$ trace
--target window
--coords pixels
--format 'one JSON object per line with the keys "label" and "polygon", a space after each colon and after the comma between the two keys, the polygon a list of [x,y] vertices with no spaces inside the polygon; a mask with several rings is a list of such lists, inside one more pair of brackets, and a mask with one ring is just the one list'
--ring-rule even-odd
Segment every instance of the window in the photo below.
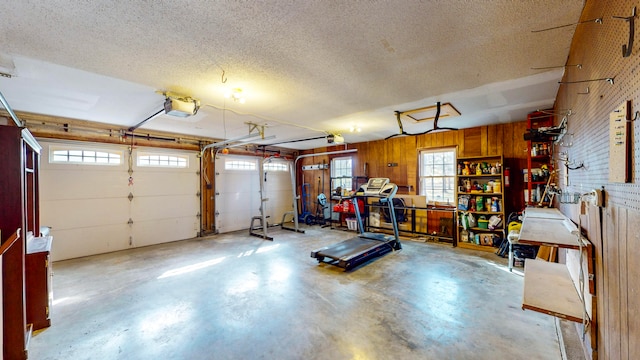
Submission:
{"label": "window", "polygon": [[235,160],[230,160],[230,159],[225,161],[225,170],[239,170],[248,171],[255,170],[257,169],[255,161]]}
{"label": "window", "polygon": [[455,168],[455,149],[447,149],[425,150],[420,151],[420,194],[425,195],[428,203],[441,203],[454,204]]}
{"label": "window", "polygon": [[119,165],[121,162],[122,154],[117,152],[96,150],[63,148],[53,148],[52,146],[50,153],[50,163],[64,163],[85,164],[108,165]]}
{"label": "window", "polygon": [[289,171],[288,166],[286,163],[268,162],[270,163],[265,163],[263,167],[265,171]]}
{"label": "window", "polygon": [[188,157],[183,155],[156,154],[140,153],[137,157],[137,165],[143,167],[161,167],[184,168],[188,168]]}
{"label": "window", "polygon": [[332,159],[331,174],[333,179],[332,188],[335,189],[339,187],[343,189],[353,190],[352,187],[352,159],[349,157],[343,157],[341,158],[336,158]]}

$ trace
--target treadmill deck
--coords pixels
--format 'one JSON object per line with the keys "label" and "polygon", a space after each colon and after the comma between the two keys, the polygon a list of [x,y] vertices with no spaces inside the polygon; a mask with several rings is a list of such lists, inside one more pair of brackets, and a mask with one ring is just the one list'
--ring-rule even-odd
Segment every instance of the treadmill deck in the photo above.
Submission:
{"label": "treadmill deck", "polygon": [[343,268],[348,269],[352,268],[366,261],[371,258],[393,251],[394,247],[398,246],[394,238],[389,236],[377,236],[370,238],[361,235],[317,250],[312,252],[311,256],[321,262],[328,258],[332,259],[331,263]]}

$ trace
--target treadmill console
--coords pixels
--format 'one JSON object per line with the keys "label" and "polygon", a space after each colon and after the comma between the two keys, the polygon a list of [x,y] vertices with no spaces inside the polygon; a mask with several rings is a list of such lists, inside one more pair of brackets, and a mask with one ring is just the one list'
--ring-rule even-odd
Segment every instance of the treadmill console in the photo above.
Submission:
{"label": "treadmill console", "polygon": [[358,196],[365,196],[378,197],[389,198],[394,196],[397,189],[397,185],[390,183],[388,178],[370,178],[367,184],[362,185],[358,190],[355,195]]}
{"label": "treadmill console", "polygon": [[389,184],[389,179],[387,178],[370,178],[364,189],[364,194],[367,195],[379,195],[385,185]]}

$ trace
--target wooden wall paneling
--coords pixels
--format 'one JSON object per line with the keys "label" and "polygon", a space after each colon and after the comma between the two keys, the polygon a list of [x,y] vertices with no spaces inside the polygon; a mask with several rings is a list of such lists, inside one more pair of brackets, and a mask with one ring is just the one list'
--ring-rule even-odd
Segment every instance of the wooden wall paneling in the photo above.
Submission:
{"label": "wooden wall paneling", "polygon": [[212,154],[214,149],[208,149],[202,153],[202,157],[200,159],[201,192],[200,199],[201,197],[200,205],[201,203],[200,234],[215,231],[215,183],[215,168]]}
{"label": "wooden wall paneling", "polygon": [[[396,184],[409,186],[407,175],[407,150],[416,148],[413,142],[415,138],[414,136],[407,136],[399,139],[400,140],[397,148],[395,162],[397,162],[397,171],[398,175]],[[406,193],[408,188],[401,188],[402,192]]]}
{"label": "wooden wall paneling", "polygon": [[456,142],[457,146],[457,153],[459,157],[462,157],[465,151],[464,132],[464,130],[459,130],[456,132],[457,138]]}
{"label": "wooden wall paneling", "polygon": [[627,274],[628,284],[627,289],[628,311],[626,318],[628,322],[628,359],[640,359],[640,329],[640,266],[638,266],[638,259],[640,259],[640,212],[630,210],[627,214],[628,233],[627,242]]}
{"label": "wooden wall paneling", "polygon": [[402,169],[404,180],[404,184],[408,186],[407,193],[410,194],[415,194],[416,190],[416,181],[417,175],[416,171],[417,167],[417,158],[416,145],[417,141],[416,136],[411,136],[405,138],[401,159]]}
{"label": "wooden wall paneling", "polygon": [[633,340],[635,343],[637,339],[629,339],[628,322],[628,285],[629,281],[628,277],[627,260],[627,228],[628,210],[626,209],[619,208],[617,229],[618,247],[619,257],[618,255],[619,275],[619,286],[618,290],[619,294],[620,308],[619,312],[616,316],[619,318],[621,332],[620,347],[620,358],[625,359],[629,359],[629,342]]}
{"label": "wooden wall paneling", "polygon": [[419,163],[418,157],[417,144],[418,140],[416,136],[414,138],[413,148],[407,148],[406,152],[407,157],[406,164],[407,168],[406,173],[408,185],[412,187],[409,193],[410,194],[414,195],[418,194],[418,161]]}
{"label": "wooden wall paneling", "polygon": [[[602,250],[603,246],[602,241],[602,214],[604,210],[594,206],[589,206],[586,218],[586,225],[584,228],[592,245],[592,256],[590,265],[594,268],[590,271],[596,278],[589,282],[591,291],[593,295],[592,307],[593,317],[591,321],[591,328],[589,329],[590,339],[590,348],[594,350],[598,349],[598,338],[603,339],[602,332],[604,327],[600,325],[600,313],[605,314],[602,305],[603,294],[602,267]],[[596,354],[591,358],[598,358]]]}
{"label": "wooden wall paneling", "polygon": [[502,149],[499,149],[498,142],[501,141],[502,136],[498,136],[498,125],[491,125],[486,127],[487,129],[487,155],[503,154]]}
{"label": "wooden wall paneling", "polygon": [[432,147],[433,143],[432,142],[433,138],[432,134],[423,134],[425,135],[420,135],[417,137],[417,141],[418,149],[427,149]]}
{"label": "wooden wall paneling", "polygon": [[488,152],[488,148],[489,146],[488,141],[487,126],[484,126],[480,127],[481,132],[480,139],[480,151],[482,156],[493,155],[495,155]]}
{"label": "wooden wall paneling", "polygon": [[368,169],[366,169],[368,161],[367,157],[368,147],[369,142],[362,143],[356,144],[352,147],[358,150],[358,152],[354,154],[354,159],[356,159],[353,170],[355,176],[367,176]]}
{"label": "wooden wall paneling", "polygon": [[514,123],[509,123],[507,124],[503,124],[500,128],[502,132],[497,134],[502,137],[501,143],[502,149],[502,153],[505,159],[514,158],[514,150],[513,148],[515,140],[514,129]]}
{"label": "wooden wall paneling", "polygon": [[370,143],[368,152],[370,161],[369,164],[372,172],[368,175],[371,177],[384,177],[386,173],[386,166],[385,159],[386,161],[385,152],[385,144],[392,139],[388,140],[384,140],[381,144],[381,142]]}
{"label": "wooden wall paneling", "polygon": [[587,235],[593,245],[593,257],[592,261],[594,268],[592,273],[596,275],[594,281],[595,285],[593,303],[593,314],[592,325],[590,330],[591,348],[598,349],[598,338],[602,338],[603,330],[604,326],[600,326],[600,314],[604,312],[602,298],[603,300],[603,271],[602,264],[603,258],[602,253],[603,249],[602,236],[602,216],[603,210],[593,206],[588,207],[586,230]]}
{"label": "wooden wall paneling", "polygon": [[447,131],[443,132],[443,142],[445,146],[449,146],[454,145],[457,143],[457,131]]}
{"label": "wooden wall paneling", "polygon": [[435,137],[434,142],[435,140],[435,147],[441,147],[445,145],[444,142],[444,132],[435,132],[433,136]]}
{"label": "wooden wall paneling", "polygon": [[393,150],[394,146],[399,138],[397,137],[385,141],[381,146],[384,150],[380,157],[375,158],[380,160],[378,165],[379,169],[385,176],[389,178],[391,182],[394,182],[395,177],[394,168],[388,167],[387,165],[393,157]]}
{"label": "wooden wall paneling", "polygon": [[464,153],[460,155],[464,157],[478,156],[482,156],[482,152],[481,145],[482,147],[481,138],[481,128],[476,128],[464,129]]}
{"label": "wooden wall paneling", "polygon": [[607,216],[606,241],[605,245],[604,258],[605,293],[606,295],[604,307],[607,311],[603,314],[605,317],[605,324],[607,331],[605,342],[605,348],[604,359],[621,359],[621,337],[620,308],[619,253],[618,242],[619,242],[617,225],[619,211],[617,207],[611,207],[608,211]]}

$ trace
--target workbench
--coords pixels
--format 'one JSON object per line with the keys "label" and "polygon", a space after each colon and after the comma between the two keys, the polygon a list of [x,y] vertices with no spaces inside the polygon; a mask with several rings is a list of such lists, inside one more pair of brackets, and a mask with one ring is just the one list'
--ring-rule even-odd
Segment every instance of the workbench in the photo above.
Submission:
{"label": "workbench", "polygon": [[[578,230],[577,226],[556,209],[526,208],[519,238],[520,243],[532,245],[542,245],[567,249],[564,263],[554,263],[536,259],[529,259],[525,260],[524,277],[524,291],[522,308],[540,312],[561,318],[577,322],[590,321],[591,313],[592,296],[595,292],[593,285],[592,245]],[[583,286],[585,281],[589,282],[589,286]]]}

